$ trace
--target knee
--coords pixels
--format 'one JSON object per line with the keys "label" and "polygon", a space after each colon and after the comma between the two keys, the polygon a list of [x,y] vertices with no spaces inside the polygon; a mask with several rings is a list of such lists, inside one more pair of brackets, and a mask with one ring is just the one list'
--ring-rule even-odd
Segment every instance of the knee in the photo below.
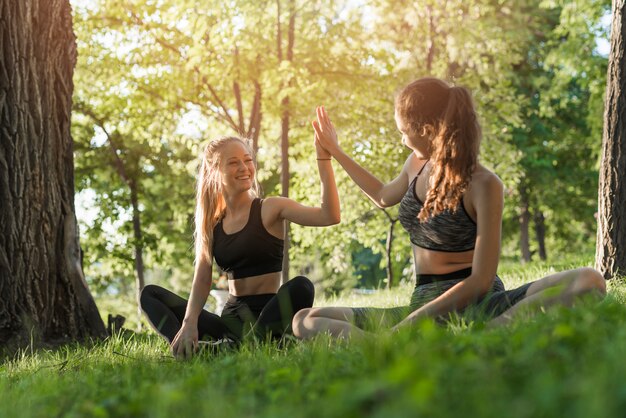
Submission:
{"label": "knee", "polygon": [[296,276],[288,282],[293,288],[297,288],[301,292],[309,297],[311,301],[311,306],[314,299],[315,293],[315,288],[312,282],[307,277],[303,276]]}
{"label": "knee", "polygon": [[296,285],[303,288],[312,293],[314,293],[315,289],[313,284],[310,279],[304,276],[297,276],[290,280]]}
{"label": "knee", "polygon": [[141,307],[143,308],[147,300],[154,298],[156,294],[160,288],[159,286],[151,284],[147,284],[141,291],[140,296],[139,298]]}
{"label": "knee", "polygon": [[310,315],[314,308],[305,308],[296,312],[292,320],[292,327],[293,333],[296,337],[300,338],[304,338],[306,335],[306,330],[305,321]]}
{"label": "knee", "polygon": [[602,295],[606,295],[606,281],[603,276],[600,272],[595,269],[588,267],[578,269],[577,284],[576,288],[580,289],[581,293],[593,292],[597,292]]}

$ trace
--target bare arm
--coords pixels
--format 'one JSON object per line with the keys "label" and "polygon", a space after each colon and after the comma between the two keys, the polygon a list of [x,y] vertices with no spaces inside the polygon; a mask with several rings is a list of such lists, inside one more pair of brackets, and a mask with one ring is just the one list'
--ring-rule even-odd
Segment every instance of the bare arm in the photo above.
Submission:
{"label": "bare arm", "polygon": [[317,107],[317,124],[313,124],[316,130],[316,134],[321,144],[342,166],[351,178],[366,195],[379,207],[388,207],[399,203],[407,189],[409,184],[407,170],[407,166],[413,156],[412,154],[405,164],[400,174],[393,180],[387,184],[385,184],[360,165],[344,152],[339,145],[336,133],[333,125],[327,113],[323,107]]}
{"label": "bare arm", "polygon": [[312,122],[316,132],[314,139],[319,177],[320,177],[321,197],[321,205],[317,207],[306,206],[287,198],[271,198],[266,200],[274,210],[272,217],[275,221],[281,222],[285,219],[300,225],[309,226],[327,226],[336,224],[340,222],[340,203],[331,160],[331,155],[325,150],[320,145],[317,133],[316,122]]}
{"label": "bare arm", "polygon": [[171,345],[172,351],[175,357],[182,357],[186,358],[190,357],[197,348],[198,342],[198,318],[209,295],[212,282],[212,264],[202,257],[196,264],[195,268],[194,277],[185,315],[181,328],[175,337]]}
{"label": "bare arm", "polygon": [[475,189],[472,193],[472,199],[477,215],[477,235],[472,264],[472,272],[470,276],[457,284],[441,295],[412,313],[407,318],[397,325],[398,327],[407,325],[420,318],[440,316],[465,307],[485,294],[491,287],[497,271],[500,249],[501,227],[503,204],[503,185],[496,176],[491,174],[481,181],[476,182]]}

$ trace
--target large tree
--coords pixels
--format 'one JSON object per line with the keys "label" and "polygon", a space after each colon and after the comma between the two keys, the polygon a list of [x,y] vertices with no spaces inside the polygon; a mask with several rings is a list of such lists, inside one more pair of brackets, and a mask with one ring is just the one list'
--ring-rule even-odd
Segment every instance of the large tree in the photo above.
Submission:
{"label": "large tree", "polygon": [[105,335],[105,328],[83,276],[74,205],[73,155],[70,131],[70,117],[73,86],[72,75],[76,60],[76,51],[69,0],[0,0],[0,162],[0,345],[17,345],[32,340],[55,341]]}
{"label": "large tree", "polygon": [[626,185],[624,181],[624,175],[626,171],[626,58],[624,53],[626,38],[626,27],[623,19],[626,12],[626,0],[613,0],[613,20],[611,38],[611,49],[609,61],[605,110],[601,168],[600,175],[596,261],[596,266],[604,275],[607,280],[617,274],[626,275]]}

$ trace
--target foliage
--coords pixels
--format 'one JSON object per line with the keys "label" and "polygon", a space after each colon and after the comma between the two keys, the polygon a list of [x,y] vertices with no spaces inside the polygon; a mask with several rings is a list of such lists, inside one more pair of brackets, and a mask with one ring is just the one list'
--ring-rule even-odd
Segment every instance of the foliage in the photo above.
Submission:
{"label": "foliage", "polygon": [[[177,132],[182,110],[175,108],[165,108],[145,92],[144,85],[161,86],[163,69],[138,68],[130,57],[121,53],[120,49],[133,47],[132,42],[107,29],[97,33],[96,20],[80,9],[75,15],[75,29],[77,33],[79,58],[75,74],[75,87],[72,132],[75,143],[76,176],[77,192],[90,191],[93,196],[93,203],[100,210],[82,224],[85,272],[92,282],[104,289],[112,285],[118,289],[130,288],[125,279],[135,276],[135,246],[142,246],[147,267],[166,266],[173,269],[181,265],[181,260],[188,258],[191,242],[189,234],[193,204],[193,170],[190,162],[195,160],[195,148],[192,140]],[[141,222],[141,237],[133,229],[133,218],[135,209]],[[136,208],[132,205],[133,193],[137,194]]]}
{"label": "foliage", "polygon": [[602,90],[606,83],[606,70],[607,60],[595,51],[596,39],[606,35],[599,26],[600,19],[610,9],[610,1],[589,2],[541,2],[541,9],[546,12],[537,16],[532,36],[524,48],[525,59],[516,65],[514,84],[520,99],[520,124],[508,127],[512,134],[509,141],[518,151],[521,174],[508,184],[512,187],[509,199],[515,206],[509,205],[504,230],[509,234],[519,226],[514,217],[513,207],[528,204],[532,212],[545,215],[548,241],[553,251],[561,252],[573,247],[588,248],[595,240],[595,212],[597,208],[597,189],[599,146],[601,142]]}
{"label": "foliage", "polygon": [[[253,137],[258,148],[259,176],[266,195],[280,194],[281,121],[288,96],[289,126],[290,197],[306,204],[318,204],[319,196],[310,122],[315,105],[324,103],[337,127],[344,149],[384,182],[396,176],[409,153],[400,146],[393,117],[393,93],[407,81],[425,75],[439,76],[473,90],[483,128],[482,161],[503,179],[507,192],[504,219],[504,250],[507,257],[517,254],[519,187],[524,182],[532,191],[532,209],[545,215],[550,255],[587,250],[595,233],[594,211],[597,186],[597,161],[606,59],[595,52],[595,40],[607,36],[600,23],[607,10],[608,0],[497,2],[489,0],[333,2],[328,0],[283,2],[211,1],[201,4],[187,0],[96,0],[85,3],[75,0],[75,28],[80,52],[75,81],[76,88],[73,133],[76,142],[77,188],[95,193],[94,205],[100,209],[94,220],[82,228],[89,280],[122,290],[132,275],[134,258],[129,190],[115,169],[110,143],[102,140],[104,130],[119,140],[119,156],[135,176],[139,189],[146,267],[173,287],[187,288],[192,264],[191,244],[194,177],[200,146],[216,136],[237,133]],[[356,285],[359,270],[378,268],[367,285],[377,286],[386,267],[385,246],[391,219],[398,215],[395,207],[384,213],[361,194],[340,167],[336,167],[342,207],[342,224],[329,228],[292,228],[291,274],[307,274],[331,292]],[[411,246],[402,228],[396,224],[391,261],[396,277],[410,280]],[[293,60],[286,60],[288,22],[294,14]],[[363,260],[363,251],[373,254]]]}
{"label": "foliage", "polygon": [[[620,417],[626,405],[623,378],[626,366],[622,359],[626,344],[625,309],[626,281],[616,279],[610,282],[610,295],[604,302],[592,306],[582,305],[573,309],[556,309],[532,319],[520,319],[507,328],[490,330],[477,323],[452,322],[444,328],[426,320],[410,330],[392,335],[381,333],[375,339],[345,344],[329,341],[325,336],[309,342],[288,342],[284,345],[248,342],[238,351],[214,355],[204,353],[190,361],[178,362],[171,358],[164,341],[155,335],[120,334],[102,342],[36,351],[24,351],[13,357],[5,357],[0,370],[0,415],[28,417],[43,416],[161,417],[176,416],[342,417],[379,416],[410,417],[417,416],[452,417],[461,416],[501,417],[504,411],[510,417],[553,416],[587,417],[591,416]],[[408,297],[411,288],[402,285],[399,289],[362,296],[346,294],[339,299],[327,299],[323,304],[358,306],[400,304]],[[528,271],[522,269],[507,275],[515,282]],[[547,274],[548,267],[535,273]]]}
{"label": "foliage", "polygon": [[[131,2],[101,0],[77,12],[76,28],[83,45],[84,58],[78,65],[76,102],[100,101],[111,92],[97,90],[97,86],[124,93],[116,107],[108,106],[106,116],[118,115],[127,135],[119,140],[131,148],[132,135],[147,122],[172,122],[148,134],[161,139],[164,146],[174,150],[167,157],[154,153],[149,144],[142,143],[136,159],[148,160],[157,184],[164,189],[181,193],[171,211],[155,213],[187,220],[191,209],[190,188],[189,155],[197,154],[199,144],[219,135],[235,133],[252,137],[259,148],[258,157],[263,188],[269,194],[277,194],[279,164],[275,163],[280,151],[277,141],[282,113],[282,98],[289,95],[291,116],[290,153],[297,170],[304,174],[316,169],[309,121],[313,116],[313,104],[326,98],[327,104],[340,103],[342,96],[328,95],[328,91],[339,91],[344,97],[355,80],[373,81],[378,79],[366,63],[369,55],[362,40],[353,45],[360,35],[360,15],[353,13],[342,4],[335,5],[331,2],[299,2],[295,4],[297,29],[292,62],[281,61],[276,43],[279,38],[275,6],[281,3],[215,2],[200,10],[195,2],[167,1],[157,4],[138,0]],[[111,263],[128,269],[118,268],[115,273],[124,277],[130,277],[132,258],[128,238],[123,239],[114,252],[113,236],[100,226],[106,219],[111,223],[128,209],[128,198],[113,204],[112,191],[96,185],[105,176],[89,167],[89,155],[78,148],[77,164],[88,166],[87,170],[78,170],[79,183],[96,190],[98,203],[115,207],[116,211],[104,211],[85,237],[87,245],[107,249],[96,254],[100,263]],[[159,245],[159,250],[168,257],[156,258],[150,267],[179,266],[190,262],[183,236],[191,236],[189,224],[179,224],[177,240],[168,245]],[[181,124],[191,113],[206,122],[195,138]],[[75,133],[78,143],[93,144],[94,132],[88,129],[93,120],[85,122],[84,129]],[[175,174],[156,165],[166,159],[175,161],[180,170]],[[105,149],[90,147],[97,162],[107,162]],[[146,217],[146,230],[158,228],[156,217]],[[318,202],[318,197],[305,196],[303,202]],[[300,180],[296,174],[291,181],[298,188]],[[160,229],[166,241],[172,233]],[[112,277],[103,277],[105,283],[111,283]],[[105,66],[93,66],[99,59]],[[290,17],[281,13],[280,20]],[[88,176],[93,185],[82,177]],[[121,229],[122,236],[129,232]]]}

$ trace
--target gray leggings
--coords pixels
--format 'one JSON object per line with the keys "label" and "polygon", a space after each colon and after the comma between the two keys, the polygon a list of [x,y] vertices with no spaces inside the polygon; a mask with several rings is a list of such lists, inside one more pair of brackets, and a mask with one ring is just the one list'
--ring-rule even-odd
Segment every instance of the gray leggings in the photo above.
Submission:
{"label": "gray leggings", "polygon": [[[357,327],[368,330],[391,327],[400,322],[412,312],[436,298],[466,278],[471,274],[471,268],[441,275],[418,275],[415,288],[412,294],[409,305],[390,308],[374,308],[368,307],[352,308],[354,313],[354,322]],[[485,319],[495,317],[501,314],[523,299],[526,295],[526,291],[532,282],[511,290],[506,290],[500,278],[496,276],[491,290],[483,297],[468,307],[458,310],[459,314],[469,319]]]}

